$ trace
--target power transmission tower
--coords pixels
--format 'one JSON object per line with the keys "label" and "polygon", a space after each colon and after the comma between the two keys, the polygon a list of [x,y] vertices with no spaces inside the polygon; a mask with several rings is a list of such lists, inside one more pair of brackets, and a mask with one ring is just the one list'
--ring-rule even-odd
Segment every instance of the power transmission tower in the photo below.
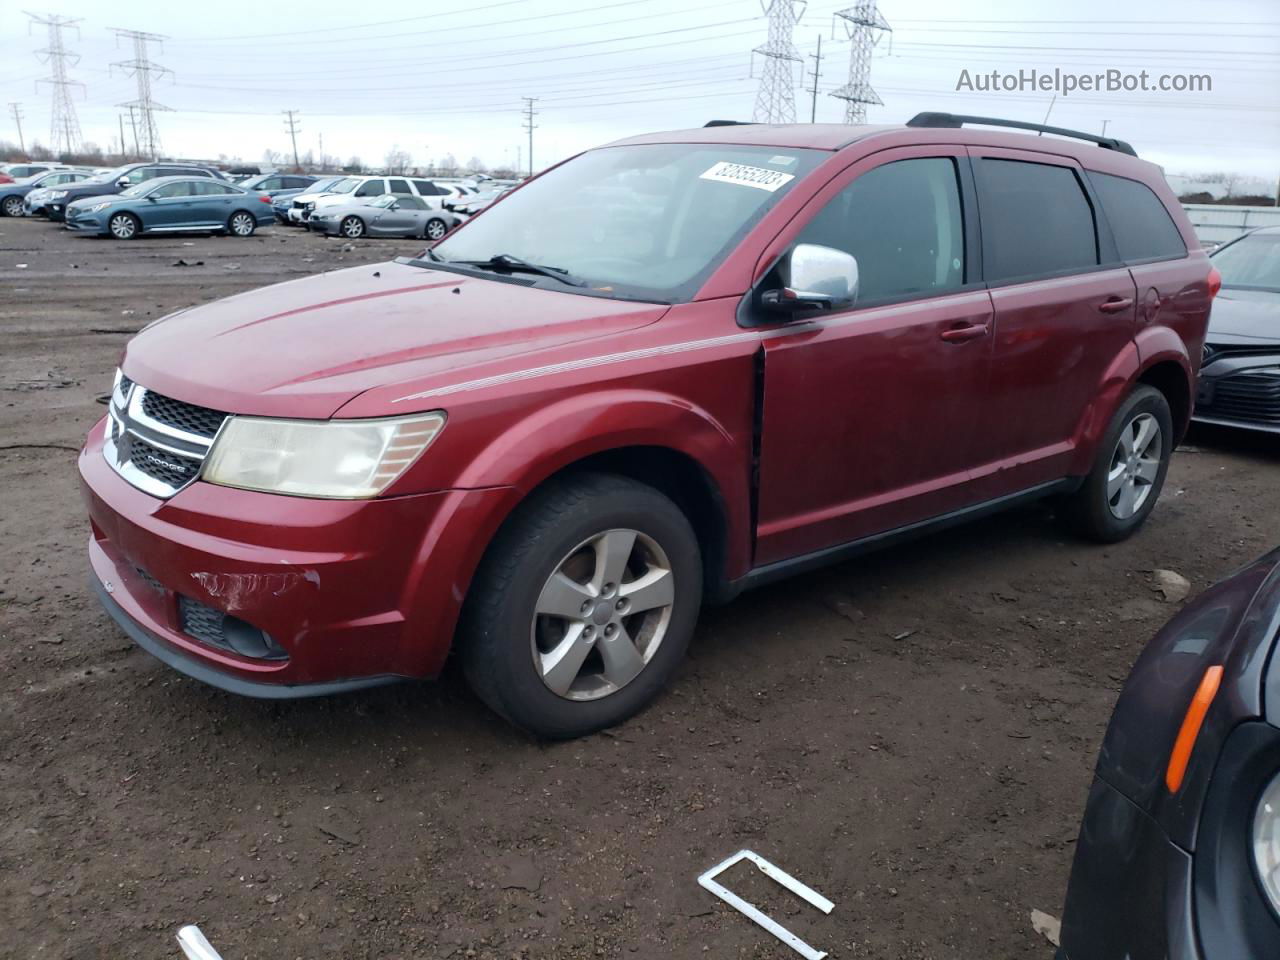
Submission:
{"label": "power transmission tower", "polygon": [[521,98],[526,101],[524,127],[528,135],[528,174],[531,178],[533,174],[533,130],[537,128],[532,119],[537,115],[533,108],[533,104],[540,98],[526,97]]}
{"label": "power transmission tower", "polygon": [[25,143],[21,125],[22,117],[21,104],[17,102],[10,102],[9,105],[11,114],[16,124],[20,145],[20,150],[23,156],[26,157]]}
{"label": "power transmission tower", "polygon": [[156,111],[167,111],[172,109],[154,101],[152,97],[152,76],[172,75],[172,71],[150,60],[147,49],[149,42],[161,43],[166,37],[154,33],[116,28],[111,28],[117,37],[117,44],[122,38],[133,42],[134,59],[113,63],[112,68],[120,68],[125,74],[137,78],[138,99],[117,105],[137,110],[139,115],[137,122],[141,129],[139,145],[148,157],[158,160],[161,149],[158,126],[154,115]]}
{"label": "power transmission tower", "polygon": [[290,134],[293,148],[294,166],[295,170],[299,168],[299,161],[297,147],[296,137],[299,130],[299,121],[295,119],[295,110],[282,111],[288,118],[285,123]]}
{"label": "power transmission tower", "polygon": [[29,28],[38,25],[48,27],[48,47],[36,52],[36,57],[50,66],[52,75],[37,81],[36,85],[46,83],[52,86],[51,137],[51,148],[56,155],[77,153],[81,146],[81,133],[71,95],[71,87],[84,88],[83,84],[68,79],[67,72],[68,61],[74,67],[79,61],[79,56],[65,49],[62,34],[63,28],[74,28],[79,36],[78,24],[82,19],[50,15],[42,16],[28,12]]}
{"label": "power transmission tower", "polygon": [[821,49],[822,37],[820,34],[817,41],[817,50],[816,54],[808,55],[815,61],[813,70],[811,73],[813,80],[811,107],[811,123],[816,123],[816,107],[818,91],[818,84],[821,73],[820,68],[822,57]]}
{"label": "power transmission tower", "polygon": [[792,40],[794,27],[803,14],[805,7],[803,0],[770,0],[764,9],[769,21],[767,43],[753,50],[766,58],[752,118],[757,122],[776,123],[796,123],[794,63],[802,63],[802,59]]}
{"label": "power transmission tower", "polygon": [[875,0],[862,0],[854,6],[836,13],[834,17],[845,21],[845,28],[851,43],[849,78],[845,85],[832,92],[832,96],[846,101],[845,123],[856,124],[866,123],[866,105],[882,105],[883,102],[871,86],[870,78],[873,49],[884,32],[891,32],[891,28],[878,9]]}

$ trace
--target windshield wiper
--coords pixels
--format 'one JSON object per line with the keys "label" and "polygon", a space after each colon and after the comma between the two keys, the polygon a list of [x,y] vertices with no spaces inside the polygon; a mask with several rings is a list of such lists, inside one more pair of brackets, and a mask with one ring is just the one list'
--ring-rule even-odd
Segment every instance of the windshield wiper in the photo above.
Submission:
{"label": "windshield wiper", "polygon": [[567,285],[577,287],[584,287],[588,284],[562,268],[532,263],[509,254],[497,254],[484,261],[457,260],[453,261],[445,261],[478,268],[504,270],[508,272],[520,272],[531,273],[549,277]]}

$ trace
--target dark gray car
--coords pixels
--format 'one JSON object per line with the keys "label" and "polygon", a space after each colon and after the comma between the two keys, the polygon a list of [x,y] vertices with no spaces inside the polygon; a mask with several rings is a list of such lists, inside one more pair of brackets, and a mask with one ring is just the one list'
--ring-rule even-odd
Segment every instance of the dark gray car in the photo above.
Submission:
{"label": "dark gray car", "polygon": [[1222,275],[1222,288],[1213,305],[1206,339],[1193,420],[1280,434],[1280,227],[1269,227],[1253,231],[1215,250],[1210,261]]}
{"label": "dark gray car", "polygon": [[330,235],[340,235],[350,239],[365,237],[408,237],[438,240],[460,222],[460,218],[447,211],[430,207],[427,201],[417,196],[388,194],[374,199],[353,197],[342,203],[332,204],[313,213],[309,221],[310,229]]}
{"label": "dark gray car", "polygon": [[1280,550],[1276,550],[1204,592],[1169,622],[1143,651],[1119,698],[1102,747],[1081,828],[1064,911],[1059,960],[1257,960],[1280,957],[1280,658],[1276,650],[1280,619]]}

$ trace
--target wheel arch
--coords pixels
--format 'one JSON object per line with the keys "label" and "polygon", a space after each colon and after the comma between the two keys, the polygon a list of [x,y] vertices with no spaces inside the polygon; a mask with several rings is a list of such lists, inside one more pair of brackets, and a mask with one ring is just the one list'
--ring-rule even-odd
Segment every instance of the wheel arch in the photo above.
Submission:
{"label": "wheel arch", "polygon": [[1137,377],[1136,383],[1152,386],[1163,394],[1170,407],[1174,426],[1174,446],[1180,443],[1185,436],[1189,423],[1193,404],[1191,379],[1184,365],[1186,359],[1184,354],[1181,362],[1171,357],[1156,360],[1142,370]]}

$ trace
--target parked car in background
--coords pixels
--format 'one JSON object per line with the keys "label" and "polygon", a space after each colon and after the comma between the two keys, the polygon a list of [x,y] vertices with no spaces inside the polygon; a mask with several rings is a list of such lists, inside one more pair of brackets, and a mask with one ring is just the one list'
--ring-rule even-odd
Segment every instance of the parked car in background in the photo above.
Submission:
{"label": "parked car in background", "polygon": [[64,168],[68,165],[52,162],[21,162],[0,165],[0,171],[17,181],[56,169]]}
{"label": "parked car in background", "polygon": [[[78,460],[91,522],[88,551],[103,606],[138,644],[180,671],[226,689],[271,698],[329,693],[439,673],[453,647],[477,693],[502,716],[544,737],[573,737],[623,721],[655,698],[679,667],[703,602],[1034,498],[1058,496],[1063,518],[1085,537],[1112,543],[1136,533],[1155,508],[1173,451],[1187,426],[1216,275],[1160,169],[1120,141],[1031,124],[1071,139],[972,129],[973,118],[925,113],[906,126],[736,125],[640,136],[581,154],[550,169],[416,258],[329,272],[191,307],[150,325],[126,345],[105,418],[93,428]],[[1138,289],[1158,294],[1138,322]]]}
{"label": "parked car in background", "polygon": [[443,208],[464,217],[471,217],[487,208],[514,188],[510,186],[502,186],[483,191],[471,196],[444,200]]}
{"label": "parked car in background", "polygon": [[1252,231],[1216,249],[1210,260],[1222,275],[1222,291],[1214,305],[1204,350],[1194,420],[1201,422],[1280,434],[1280,227],[1268,227]]}
{"label": "parked car in background", "polygon": [[444,199],[455,195],[454,191],[441,187],[426,179],[403,177],[363,176],[344,178],[324,192],[311,197],[300,196],[295,199],[289,213],[289,221],[305,227],[313,212],[331,205],[341,204],[352,198],[358,199],[363,198],[373,199],[386,194],[401,196],[421,196],[433,209],[440,209]]}
{"label": "parked car in background", "polygon": [[284,190],[278,191],[272,196],[273,211],[277,221],[284,224],[290,223],[290,210],[293,205],[294,198],[306,195],[315,195],[327,192],[336,184],[348,178],[344,175],[334,175],[320,178],[306,188],[298,190]]}
{"label": "parked car in background", "polygon": [[1065,903],[1058,960],[1258,960],[1280,956],[1280,650],[1280,553],[1278,549],[1214,586],[1190,603],[1155,636],[1138,660],[1118,700],[1101,751],[1083,819]]}
{"label": "parked car in background", "polygon": [[311,215],[308,226],[311,230],[335,236],[340,235],[350,239],[365,237],[417,237],[434,241],[442,239],[448,231],[460,223],[460,219],[449,211],[430,207],[425,198],[413,195],[397,195],[387,194],[370,201],[365,198],[349,197],[346,202],[329,205]]}
{"label": "parked car in background", "polygon": [[148,179],[116,195],[88,197],[74,201],[66,207],[65,218],[68,229],[123,240],[133,239],[143,233],[193,231],[225,232],[240,237],[251,237],[258,227],[275,222],[266,196],[231,183],[206,177],[185,176]]}
{"label": "parked car in background", "polygon": [[84,181],[90,178],[90,173],[78,170],[54,170],[32,176],[14,183],[0,185],[0,215],[11,217],[23,216],[27,211],[24,205],[27,198],[37,191],[46,190],[51,192],[53,188],[67,184]]}
{"label": "parked car in background", "polygon": [[249,176],[236,182],[244,188],[261,192],[273,197],[282,192],[292,191],[299,192],[306,189],[315,183],[319,178],[310,175],[294,174],[269,173],[255,176]]}
{"label": "parked car in background", "polygon": [[57,188],[50,194],[46,209],[50,220],[62,220],[65,208],[74,201],[90,197],[114,195],[148,180],[170,176],[203,177],[229,183],[220,172],[212,168],[180,163],[154,162],[128,164],[117,168],[102,176],[63,188]]}

